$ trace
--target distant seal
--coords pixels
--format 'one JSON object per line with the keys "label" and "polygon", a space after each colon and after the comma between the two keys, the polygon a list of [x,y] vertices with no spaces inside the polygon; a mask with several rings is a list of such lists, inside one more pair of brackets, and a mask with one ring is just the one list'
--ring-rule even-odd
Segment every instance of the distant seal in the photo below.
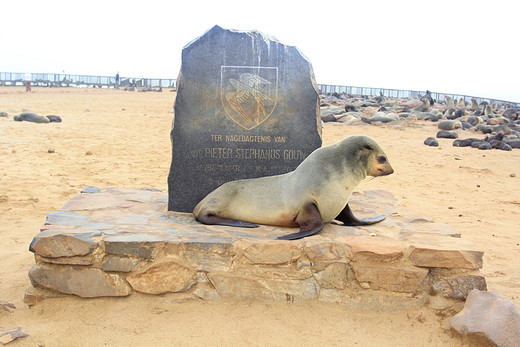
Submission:
{"label": "distant seal", "polygon": [[439,138],[444,138],[455,139],[459,136],[458,135],[457,133],[444,130],[441,130],[437,132],[436,137]]}
{"label": "distant seal", "polygon": [[491,105],[487,104],[486,104],[484,108],[484,114],[489,117],[493,117],[494,115],[494,113],[491,107]]}
{"label": "distant seal", "polygon": [[509,151],[512,151],[512,147],[507,143],[503,141],[498,141],[492,144],[492,148]]}
{"label": "distant seal", "polygon": [[425,139],[424,144],[430,146],[438,147],[439,145],[438,141],[435,138],[431,137],[427,137],[429,138]]}
{"label": "distant seal", "polygon": [[39,115],[35,113],[29,112],[23,112],[18,115],[17,115],[12,118],[16,121],[25,121],[37,123],[48,123],[50,122],[48,118],[44,116]]}
{"label": "distant seal", "polygon": [[480,108],[476,99],[472,98],[471,99],[471,110],[474,111],[480,110]]}
{"label": "distant seal", "polygon": [[471,144],[476,142],[480,144],[485,140],[474,138],[468,138],[466,139],[458,139],[453,142],[453,146],[458,147],[469,147],[473,145]]}
{"label": "distant seal", "polygon": [[385,114],[382,112],[378,112],[373,116],[369,118],[370,117],[361,117],[361,118],[363,122],[371,124],[373,122],[380,122],[385,123],[394,122],[398,120],[399,118],[395,113]]}
{"label": "distant seal", "polygon": [[513,139],[509,140],[505,140],[505,142],[513,148],[520,148],[520,139]]}
{"label": "distant seal", "polygon": [[517,119],[519,114],[520,114],[520,109],[518,108],[508,108],[503,111],[502,116],[509,118],[511,120],[515,120]]}
{"label": "distant seal", "polygon": [[470,116],[469,118],[468,116],[467,122],[471,124],[473,126],[475,126],[481,122],[481,121],[478,117]]}
{"label": "distant seal", "polygon": [[6,112],[0,111],[0,117],[7,117],[8,115]]}
{"label": "distant seal", "polygon": [[473,128],[473,124],[472,126],[470,123],[463,121],[461,121],[462,127],[464,129],[469,129]]}
{"label": "distant seal", "polygon": [[454,100],[450,97],[446,95],[445,97],[446,101],[446,109],[455,109],[455,107]]}
{"label": "distant seal", "polygon": [[60,117],[56,115],[47,115],[46,117],[48,118],[50,122],[62,122],[62,121],[61,117]]}
{"label": "distant seal", "polygon": [[462,128],[462,125],[460,121],[456,120],[446,120],[438,123],[438,128],[444,130],[451,130],[458,129]]}
{"label": "distant seal", "polygon": [[442,118],[443,115],[441,113],[440,115],[429,112],[424,112],[412,111],[411,114],[413,114],[417,116],[417,119],[430,120],[433,122],[435,122]]}
{"label": "distant seal", "polygon": [[348,112],[359,112],[359,108],[357,106],[349,104],[345,105],[345,111]]}
{"label": "distant seal", "polygon": [[215,224],[245,227],[258,227],[255,223],[291,227],[301,227],[299,232],[279,237],[284,240],[293,240],[313,235],[321,231],[325,223],[330,222],[335,219],[341,221],[347,225],[370,225],[384,220],[386,216],[381,216],[359,219],[354,216],[348,204],[349,199],[355,187],[367,176],[377,177],[392,174],[393,170],[383,150],[374,140],[366,136],[350,136],[334,144],[320,148],[311,153],[294,171],[280,175],[231,181],[224,184],[206,196],[194,209],[193,214],[198,221],[205,224]]}
{"label": "distant seal", "polygon": [[430,106],[430,100],[427,98],[421,98],[422,104],[414,108],[413,110],[420,112],[426,112],[429,110]]}
{"label": "distant seal", "polygon": [[448,119],[454,119],[455,109],[453,108],[448,108],[444,113],[444,117],[446,117]]}
{"label": "distant seal", "polygon": [[486,142],[482,142],[479,146],[478,144],[478,149],[481,150],[488,150],[492,149],[492,147],[490,143]]}
{"label": "distant seal", "polygon": [[477,127],[478,130],[485,134],[488,134],[494,132],[498,132],[502,131],[504,134],[509,135],[512,133],[510,128],[508,126],[504,125],[490,125],[478,124]]}

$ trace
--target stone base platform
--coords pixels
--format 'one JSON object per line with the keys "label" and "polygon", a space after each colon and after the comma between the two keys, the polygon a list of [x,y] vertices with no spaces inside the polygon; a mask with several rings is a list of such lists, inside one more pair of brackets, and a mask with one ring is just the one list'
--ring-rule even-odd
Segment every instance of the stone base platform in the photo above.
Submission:
{"label": "stone base platform", "polygon": [[388,219],[378,224],[364,227],[349,227],[329,223],[318,235],[294,241],[282,241],[275,238],[297,230],[263,225],[254,229],[201,225],[191,214],[167,212],[167,194],[154,189],[99,188],[89,187],[65,203],[61,210],[48,215],[45,224],[29,246],[37,261],[28,272],[33,287],[26,294],[26,303],[31,306],[43,298],[70,294],[83,297],[126,296],[136,292],[151,294],[176,293],[180,296],[206,300],[225,298],[295,302],[305,300],[318,300],[374,310],[396,310],[434,302],[443,307],[458,305],[472,289],[486,290],[486,281],[479,271],[482,266],[483,253],[461,238],[460,234],[447,225],[399,207],[391,193],[384,191],[367,191],[353,194],[350,204],[357,217],[386,214]]}

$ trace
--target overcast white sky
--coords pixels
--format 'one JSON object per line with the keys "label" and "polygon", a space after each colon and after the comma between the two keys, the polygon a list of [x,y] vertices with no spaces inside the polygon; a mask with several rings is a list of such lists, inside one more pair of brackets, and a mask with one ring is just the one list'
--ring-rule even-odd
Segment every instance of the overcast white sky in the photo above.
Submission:
{"label": "overcast white sky", "polygon": [[520,32],[520,2],[516,0],[466,1],[345,0],[301,1],[266,0],[248,1],[205,0],[157,1],[150,0],[132,1],[91,0],[87,1],[27,0],[1,0],[0,5],[0,72],[40,72],[114,76],[117,71],[127,77],[176,78],[180,68],[182,47],[217,24],[224,28],[243,30],[256,30],[279,39],[283,43],[298,47],[310,60],[318,83],[444,92],[520,102],[520,55],[518,51]]}

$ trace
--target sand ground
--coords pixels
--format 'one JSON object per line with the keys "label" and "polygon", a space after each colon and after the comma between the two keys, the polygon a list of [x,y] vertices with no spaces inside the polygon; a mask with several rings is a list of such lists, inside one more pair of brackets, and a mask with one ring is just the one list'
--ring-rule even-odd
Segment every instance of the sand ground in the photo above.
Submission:
{"label": "sand ground", "polygon": [[[228,301],[206,302],[172,300],[170,295],[156,296],[136,295],[126,298],[83,299],[72,297],[48,300],[30,309],[23,302],[24,291],[30,284],[27,273],[34,260],[28,246],[49,213],[59,210],[65,201],[86,186],[154,187],[166,191],[171,152],[169,135],[175,94],[167,91],[160,93],[143,93],[95,89],[55,89],[34,87],[31,94],[18,87],[0,87],[0,111],[9,112],[9,118],[0,118],[0,298],[18,306],[13,313],[0,311],[0,329],[21,326],[31,337],[13,342],[15,346],[119,346],[174,345],[262,346],[341,345],[450,346],[477,345],[481,342],[459,336],[449,325],[449,317],[435,315],[426,309],[389,313],[364,312],[339,305],[310,302],[296,304]],[[384,148],[396,172],[392,175],[365,181],[357,189],[384,189],[393,193],[401,206],[410,207],[440,222],[449,224],[485,252],[483,272],[487,280],[489,290],[498,291],[520,304],[520,242],[518,222],[520,218],[520,151],[481,151],[471,148],[458,148],[451,145],[452,140],[442,139],[438,148],[423,145],[424,138],[436,134],[436,125],[423,121],[413,123],[379,126],[362,125],[353,126],[325,124],[323,131],[323,144],[330,144],[351,134],[365,134],[374,138]],[[12,117],[25,109],[44,115],[55,114],[63,117],[63,123],[39,124],[12,121]],[[459,131],[460,138],[483,135]]]}

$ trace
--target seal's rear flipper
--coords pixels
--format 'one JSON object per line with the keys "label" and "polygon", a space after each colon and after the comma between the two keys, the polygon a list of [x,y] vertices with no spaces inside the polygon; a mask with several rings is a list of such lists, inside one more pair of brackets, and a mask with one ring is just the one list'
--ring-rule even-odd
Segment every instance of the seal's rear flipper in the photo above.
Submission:
{"label": "seal's rear flipper", "polygon": [[385,215],[363,218],[365,219],[359,219],[354,216],[347,202],[347,204],[342,211],[335,219],[340,221],[344,223],[344,225],[349,226],[358,226],[369,225],[377,223],[382,221],[387,218]]}
{"label": "seal's rear flipper", "polygon": [[321,231],[323,227],[322,227],[310,230],[305,230],[301,229],[299,232],[286,235],[278,237],[277,239],[280,240],[295,240],[314,235]]}
{"label": "seal's rear flipper", "polygon": [[295,240],[314,235],[320,232],[323,228],[324,224],[320,213],[318,209],[314,203],[307,203],[299,213],[296,219],[297,224],[301,227],[299,232],[278,237],[279,240]]}
{"label": "seal's rear flipper", "polygon": [[204,224],[215,225],[221,225],[237,227],[251,228],[255,228],[260,227],[256,224],[244,221],[227,218],[221,217],[214,215],[199,215],[196,219],[200,222]]}

